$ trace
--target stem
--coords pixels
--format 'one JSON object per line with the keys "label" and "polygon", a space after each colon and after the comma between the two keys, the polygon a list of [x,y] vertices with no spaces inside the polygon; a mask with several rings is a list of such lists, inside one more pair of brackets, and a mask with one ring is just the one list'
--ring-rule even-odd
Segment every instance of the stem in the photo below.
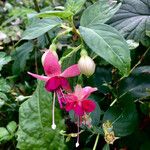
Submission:
{"label": "stem", "polygon": [[97,150],[96,149],[98,142],[99,138],[99,134],[97,134],[97,135],[93,149],[93,150]]}
{"label": "stem", "polygon": [[59,33],[53,40],[52,43],[56,43],[58,39],[59,38],[64,35],[69,33],[69,32],[73,30],[72,28],[69,28],[63,32]]}
{"label": "stem", "polygon": [[[144,53],[141,57],[140,59],[130,71],[129,74],[140,64],[141,64],[141,63],[146,55],[150,49],[150,46]],[[114,85],[121,81],[121,80],[125,78],[126,77],[122,77],[114,83]]]}
{"label": "stem", "polygon": [[39,8],[37,0],[33,0],[35,6],[35,10],[39,13],[40,13],[40,8]]}
{"label": "stem", "polygon": [[70,53],[65,56],[61,58],[60,62],[62,63],[65,59],[69,57],[74,53],[78,51],[80,48],[81,50],[82,45],[79,45],[79,46],[73,49]]}
{"label": "stem", "polygon": [[146,55],[150,49],[150,46],[144,53],[141,57],[140,59],[130,71],[130,73],[141,63]]}

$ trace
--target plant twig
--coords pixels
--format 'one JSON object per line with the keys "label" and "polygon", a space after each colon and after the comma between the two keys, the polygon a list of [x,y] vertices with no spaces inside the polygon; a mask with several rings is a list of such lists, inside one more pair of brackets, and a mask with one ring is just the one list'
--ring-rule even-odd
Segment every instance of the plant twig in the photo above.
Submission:
{"label": "plant twig", "polygon": [[99,138],[99,134],[97,134],[97,135],[93,149],[93,150],[97,150],[96,149],[98,142]]}

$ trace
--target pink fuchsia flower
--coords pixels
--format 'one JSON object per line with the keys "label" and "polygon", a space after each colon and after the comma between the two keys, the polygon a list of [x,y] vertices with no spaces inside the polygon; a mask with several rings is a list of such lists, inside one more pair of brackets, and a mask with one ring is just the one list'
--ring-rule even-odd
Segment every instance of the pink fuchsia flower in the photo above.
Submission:
{"label": "pink fuchsia flower", "polygon": [[[42,59],[44,71],[45,71],[46,76],[34,74],[30,72],[27,73],[34,77],[40,80],[42,80],[46,82],[45,87],[47,91],[52,92],[56,92],[57,94],[57,96],[62,97],[62,89],[69,91],[71,90],[69,83],[67,80],[67,78],[76,76],[80,74],[80,72],[77,64],[71,66],[65,70],[66,71],[61,72],[61,66],[58,61],[58,57],[55,56],[52,51],[48,50],[43,54],[43,55]],[[60,105],[60,107],[62,107],[62,103],[59,101]],[[59,100],[61,99],[59,97]]]}
{"label": "pink fuchsia flower", "polygon": [[29,72],[27,73],[34,77],[40,80],[46,81],[45,82],[45,89],[50,92],[54,92],[53,98],[52,115],[52,129],[55,129],[56,127],[54,119],[54,115],[55,99],[55,95],[57,94],[59,104],[61,109],[64,106],[61,104],[65,103],[65,98],[62,90],[64,89],[67,91],[71,91],[71,89],[68,81],[67,78],[76,76],[80,74],[80,72],[77,64],[71,66],[64,71],[62,73],[61,68],[61,66],[58,61],[57,53],[53,51],[48,50],[43,54],[42,58],[42,62],[45,74],[47,75],[45,76],[36,74]]}
{"label": "pink fuchsia flower", "polygon": [[[79,129],[80,124],[82,121],[82,117],[86,115],[86,114],[91,112],[95,110],[96,106],[95,102],[91,100],[88,99],[88,98],[92,92],[96,91],[97,89],[98,88],[93,88],[89,86],[83,88],[79,85],[78,84],[75,88],[75,89],[74,93],[70,93],[66,95],[66,105],[65,107],[66,111],[70,111],[73,110],[78,118],[77,124],[78,128],[78,133],[80,132]],[[76,147],[80,146],[79,145],[79,133],[77,137]]]}
{"label": "pink fuchsia flower", "polygon": [[82,116],[87,113],[89,113],[95,110],[96,106],[95,102],[91,100],[88,99],[88,98],[92,92],[96,91],[97,89],[98,88],[93,88],[89,86],[83,88],[79,85],[78,84],[75,88],[75,92],[70,94],[67,94],[66,99],[67,99],[65,108],[67,112],[68,111],[73,110],[77,116]]}
{"label": "pink fuchsia flower", "polygon": [[47,91],[52,92],[56,91],[60,87],[66,90],[71,90],[70,87],[69,82],[68,84],[67,78],[76,76],[80,74],[80,72],[77,64],[71,66],[65,70],[66,71],[61,72],[61,67],[58,61],[58,58],[49,50],[47,50],[44,54],[43,61],[43,65],[46,76],[34,74],[29,72],[27,73],[29,74],[36,78],[40,80],[42,80],[46,82],[45,87]]}

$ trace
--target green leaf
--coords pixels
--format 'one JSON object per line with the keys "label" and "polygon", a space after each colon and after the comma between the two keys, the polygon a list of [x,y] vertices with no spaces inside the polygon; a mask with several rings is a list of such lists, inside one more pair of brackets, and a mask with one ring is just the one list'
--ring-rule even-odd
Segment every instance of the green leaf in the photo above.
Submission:
{"label": "green leaf", "polygon": [[41,19],[37,21],[32,23],[23,33],[22,35],[22,39],[24,39],[29,40],[34,39],[42,35],[48,31],[52,29],[60,24],[60,21],[51,19]]}
{"label": "green leaf", "polygon": [[105,144],[102,150],[110,150],[109,144]]}
{"label": "green leaf", "polygon": [[94,79],[95,86],[99,89],[99,91],[106,94],[106,93],[110,92],[110,90],[108,86],[110,83],[111,85],[112,80],[112,76],[111,69],[109,68],[101,67],[97,67],[96,70],[95,74]]}
{"label": "green leaf", "polygon": [[63,19],[69,18],[69,17],[73,16],[73,13],[70,11],[65,10],[63,11],[47,11],[43,12],[33,15],[35,17],[49,18],[53,17],[56,16],[54,17],[59,17]]}
{"label": "green leaf", "polygon": [[127,101],[122,101],[121,103],[114,105],[111,107],[104,113],[103,122],[106,122],[108,120],[112,122],[114,133],[115,131],[115,136],[118,137],[126,136],[130,134],[136,129],[137,125],[137,116],[138,118],[136,108],[134,103],[128,99],[125,100]]}
{"label": "green leaf", "polygon": [[6,56],[6,53],[4,52],[0,52],[0,72],[2,68],[5,64],[6,64],[11,61],[11,57],[10,56]]}
{"label": "green leaf", "polygon": [[20,74],[20,72],[24,71],[26,64],[27,59],[29,59],[30,52],[34,51],[33,50],[33,44],[31,42],[27,42],[25,43],[19,47],[16,48],[16,50],[12,55],[12,56],[14,60],[14,62],[12,68],[13,74]]}
{"label": "green leaf", "polygon": [[93,24],[104,23],[110,19],[119,9],[121,4],[111,3],[110,4],[110,0],[99,0],[99,1],[88,7],[83,13],[81,17],[80,23],[82,27],[83,26],[87,27],[93,25]]}
{"label": "green leaf", "polygon": [[118,90],[118,98],[120,101],[123,100],[129,99],[133,101],[135,101],[145,99],[149,97],[150,97],[150,66],[141,66],[143,67],[139,67],[135,69],[129,77],[123,80],[122,81],[119,85]]}
{"label": "green leaf", "polygon": [[2,127],[0,127],[0,144],[5,141],[9,140],[10,139],[10,135],[8,131],[7,132],[6,128]]}
{"label": "green leaf", "polygon": [[6,92],[4,93],[10,92],[11,88],[7,83],[5,79],[1,78],[0,79],[0,92]]}
{"label": "green leaf", "polygon": [[67,8],[65,9],[74,13],[72,14],[75,14],[79,12],[84,4],[86,0],[67,0],[65,7]]}
{"label": "green leaf", "polygon": [[86,43],[90,48],[90,49],[96,53],[108,62],[120,70],[120,73],[126,76],[129,74],[130,66],[130,52],[128,46],[126,42],[120,34],[113,28],[107,25],[103,24],[97,24],[93,25],[88,28],[80,26],[79,30],[80,30],[81,35]]}
{"label": "green leaf", "polygon": [[55,118],[57,127],[55,131],[51,129],[52,118],[51,120],[52,113],[51,115],[52,96],[46,91],[45,90],[44,85],[42,81],[40,81],[35,92],[30,99],[29,99],[22,104],[19,110],[19,129],[17,134],[18,138],[17,137],[18,142],[17,147],[22,150],[28,150],[26,149],[35,150],[50,150],[48,149],[65,150],[64,139],[59,133],[59,130],[63,130],[64,126],[64,122],[61,117],[60,111],[59,111],[55,107]]}
{"label": "green leaf", "polygon": [[142,42],[142,44],[146,46],[150,46],[150,36],[149,38],[146,34],[146,30],[150,30],[150,8],[149,3],[150,5],[150,0],[129,0],[124,0],[120,9],[108,23],[110,24],[118,30],[119,30],[121,34],[123,34],[125,38],[134,40],[137,42]]}
{"label": "green leaf", "polygon": [[15,121],[13,121],[9,122],[9,123],[6,127],[9,132],[9,133],[14,134],[17,128],[17,125]]}

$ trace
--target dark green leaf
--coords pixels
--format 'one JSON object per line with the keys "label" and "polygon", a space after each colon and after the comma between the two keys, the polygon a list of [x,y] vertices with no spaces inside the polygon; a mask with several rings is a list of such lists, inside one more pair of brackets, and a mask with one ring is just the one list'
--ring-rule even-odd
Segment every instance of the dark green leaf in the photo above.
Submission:
{"label": "dark green leaf", "polygon": [[66,10],[73,12],[73,14],[75,14],[79,12],[84,4],[86,0],[67,0],[66,5]]}
{"label": "dark green leaf", "polygon": [[135,101],[144,99],[150,96],[150,66],[141,66],[143,67],[139,67],[135,69],[129,77],[123,80],[120,84],[118,90],[119,88],[119,99],[122,100],[126,100],[124,99],[128,100],[129,99]]}
{"label": "dark green leaf", "polygon": [[140,41],[141,42],[145,45],[148,46],[150,46],[150,39],[146,34],[146,30],[150,29],[150,4],[150,0],[124,0],[122,5],[120,9],[108,23],[110,24],[117,29],[123,34],[125,38],[129,39],[133,39],[138,42]]}
{"label": "dark green leaf", "polygon": [[94,82],[96,86],[99,90],[100,92],[104,93],[108,93],[110,90],[108,87],[112,80],[112,76],[111,69],[109,69],[102,67],[97,67],[96,70],[94,78]]}
{"label": "dark green leaf", "polygon": [[117,136],[119,137],[126,136],[130,134],[134,131],[137,126],[137,113],[136,109],[135,104],[128,99],[125,100],[127,101],[121,101],[123,102],[115,105],[114,105],[107,110],[104,115],[103,122],[106,122],[108,120],[112,122],[114,133],[115,131],[115,135],[117,138]]}
{"label": "dark green leaf", "polygon": [[81,26],[83,26],[87,27],[92,25],[93,24],[104,23],[110,19],[118,10],[121,4],[110,3],[110,0],[99,0],[99,1],[88,7],[83,13],[81,17],[80,24],[81,22]]}
{"label": "dark green leaf", "polygon": [[91,49],[93,51],[96,53],[111,64],[120,70],[121,74],[125,75],[126,77],[129,73],[130,67],[130,52],[128,46],[126,42],[120,34],[113,28],[107,25],[103,24],[96,24],[94,25],[93,25],[88,28],[80,26],[80,32],[83,38],[86,43]]}
{"label": "dark green leaf", "polygon": [[42,35],[48,31],[52,29],[60,24],[60,21],[56,20],[58,21],[51,19],[41,19],[37,21],[32,23],[23,33],[22,35],[22,39],[24,39],[29,40],[34,39]]}
{"label": "dark green leaf", "polygon": [[25,150],[29,149],[32,150],[36,149],[41,150],[50,150],[48,149],[65,150],[64,139],[59,133],[59,130],[63,130],[64,126],[63,128],[64,123],[61,117],[60,110],[59,112],[57,108],[55,108],[55,116],[57,128],[56,130],[51,129],[52,119],[51,120],[52,113],[51,115],[52,95],[45,91],[45,90],[43,82],[41,81],[42,82],[38,82],[38,86],[33,96],[22,104],[19,110],[19,129],[17,135],[18,133],[18,143],[17,147],[20,149]]}
{"label": "dark green leaf", "polygon": [[10,56],[6,56],[6,53],[4,52],[0,52],[0,72],[3,66],[4,65],[11,61],[11,57]]}
{"label": "dark green leaf", "polygon": [[25,69],[27,59],[29,59],[30,52],[34,51],[33,50],[33,44],[30,42],[26,42],[28,43],[25,43],[19,47],[17,47],[15,52],[14,52],[12,56],[13,56],[14,60],[13,67],[12,66],[13,74],[21,74],[19,73]]}

